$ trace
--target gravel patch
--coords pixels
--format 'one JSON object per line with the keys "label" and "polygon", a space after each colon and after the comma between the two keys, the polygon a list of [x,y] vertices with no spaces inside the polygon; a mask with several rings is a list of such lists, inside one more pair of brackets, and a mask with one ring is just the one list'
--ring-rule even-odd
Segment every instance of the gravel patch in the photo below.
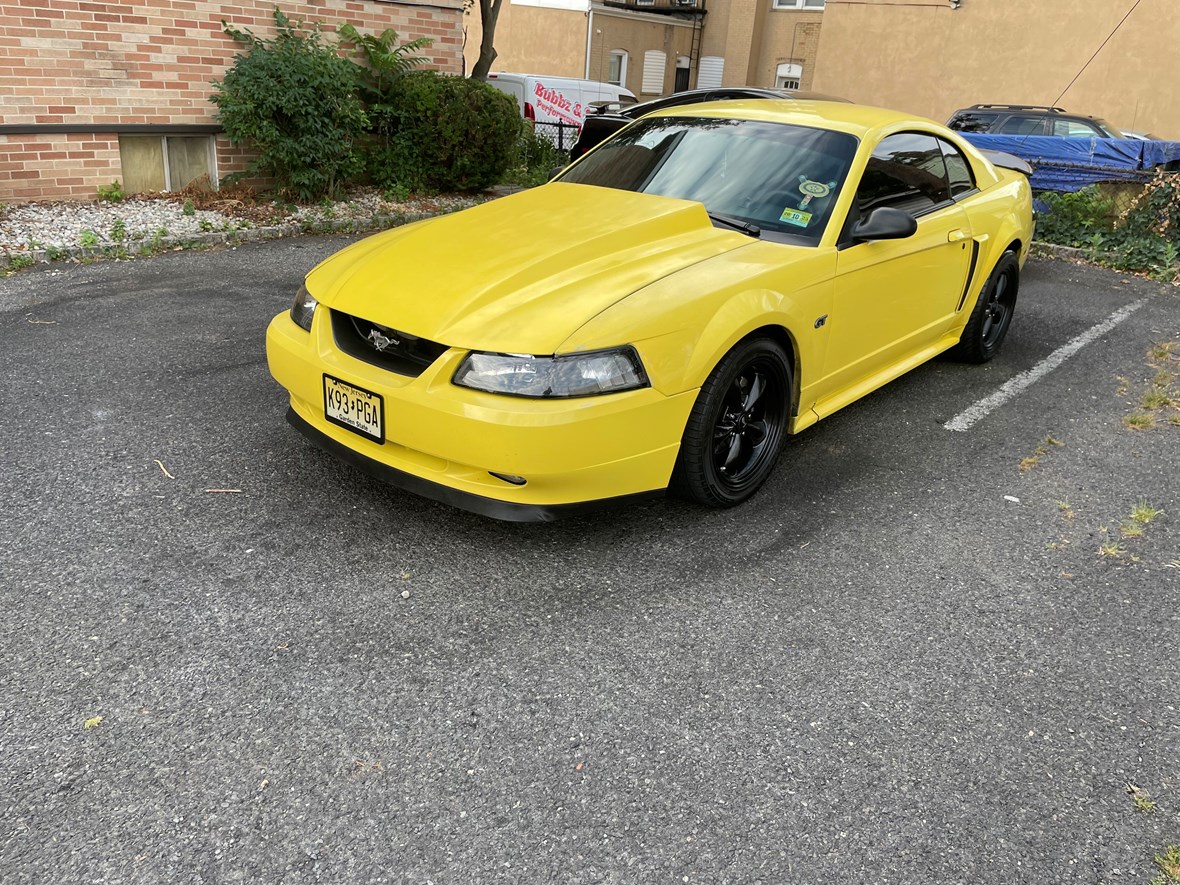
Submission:
{"label": "gravel patch", "polygon": [[274,217],[260,224],[242,216],[237,200],[224,200],[224,207],[198,208],[168,199],[135,198],[119,201],[33,203],[14,206],[0,212],[0,266],[68,258],[128,257],[149,255],[167,249],[311,233],[376,230],[472,206],[491,196],[443,195],[397,201],[385,199],[377,191],[358,191],[339,201],[328,201],[312,206],[287,207],[268,213]]}
{"label": "gravel patch", "polygon": [[231,229],[235,221],[218,212],[196,209],[186,215],[183,206],[164,200],[133,199],[119,202],[29,204],[13,207],[0,220],[0,249],[12,254],[45,249],[66,250],[75,247],[109,246],[139,242],[155,236],[174,238],[212,231]]}

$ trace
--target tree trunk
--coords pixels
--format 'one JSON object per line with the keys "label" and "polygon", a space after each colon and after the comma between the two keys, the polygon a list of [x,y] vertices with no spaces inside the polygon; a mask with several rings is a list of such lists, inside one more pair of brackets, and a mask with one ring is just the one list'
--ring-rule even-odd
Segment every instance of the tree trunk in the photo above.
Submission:
{"label": "tree trunk", "polygon": [[492,65],[497,55],[494,45],[495,30],[503,0],[479,0],[482,34],[479,56],[471,72],[470,78],[482,81],[486,79]]}

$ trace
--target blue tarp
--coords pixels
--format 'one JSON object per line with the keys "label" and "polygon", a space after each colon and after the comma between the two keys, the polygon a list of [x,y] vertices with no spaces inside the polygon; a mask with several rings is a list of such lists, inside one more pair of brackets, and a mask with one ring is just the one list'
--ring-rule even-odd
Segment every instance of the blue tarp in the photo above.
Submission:
{"label": "blue tarp", "polygon": [[1002,151],[1026,160],[1035,168],[1031,181],[1034,190],[1073,192],[1098,181],[1147,181],[1156,167],[1180,161],[1180,142],[1093,138],[1088,139],[1041,136],[997,135],[960,132],[959,134],[981,149]]}

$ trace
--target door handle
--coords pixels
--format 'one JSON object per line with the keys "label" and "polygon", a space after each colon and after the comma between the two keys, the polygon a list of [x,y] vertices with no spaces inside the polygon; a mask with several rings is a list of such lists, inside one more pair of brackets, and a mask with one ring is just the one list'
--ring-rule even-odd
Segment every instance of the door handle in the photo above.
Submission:
{"label": "door handle", "polygon": [[960,242],[969,238],[969,234],[961,229],[956,229],[948,232],[948,243],[955,243]]}

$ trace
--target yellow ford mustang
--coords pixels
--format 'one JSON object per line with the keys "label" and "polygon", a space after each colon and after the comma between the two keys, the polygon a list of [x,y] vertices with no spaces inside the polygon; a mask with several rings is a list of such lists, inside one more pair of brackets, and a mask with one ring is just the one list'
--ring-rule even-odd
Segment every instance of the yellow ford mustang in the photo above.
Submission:
{"label": "yellow ford mustang", "polygon": [[879,109],[838,103],[764,100],[684,106],[642,118],[579,160],[546,185],[458,213],[379,233],[334,255],[309,272],[292,308],[273,319],[266,338],[270,371],[290,395],[289,421],[318,445],[404,489],[490,516],[513,520],[548,520],[589,503],[672,490],[709,507],[742,503],[767,479],[785,439],[945,350],[979,363],[995,354],[1008,330],[1033,229],[1030,189],[1018,161],[991,160],[939,124]]}

